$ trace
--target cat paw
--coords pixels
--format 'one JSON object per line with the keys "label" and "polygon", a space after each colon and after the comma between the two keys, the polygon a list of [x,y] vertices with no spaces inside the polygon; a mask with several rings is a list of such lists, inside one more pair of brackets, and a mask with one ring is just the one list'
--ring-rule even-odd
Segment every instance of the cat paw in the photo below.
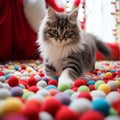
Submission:
{"label": "cat paw", "polygon": [[58,86],[60,86],[62,84],[68,84],[70,86],[74,85],[73,84],[73,80],[70,78],[64,76],[60,76],[58,80]]}

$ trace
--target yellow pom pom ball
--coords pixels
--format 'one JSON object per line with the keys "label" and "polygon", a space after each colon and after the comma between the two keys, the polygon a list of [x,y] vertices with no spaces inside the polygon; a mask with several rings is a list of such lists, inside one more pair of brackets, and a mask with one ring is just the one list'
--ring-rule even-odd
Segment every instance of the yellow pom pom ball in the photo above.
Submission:
{"label": "yellow pom pom ball", "polygon": [[13,67],[15,66],[11,65],[7,68],[13,70],[15,68]]}
{"label": "yellow pom pom ball", "polygon": [[3,105],[2,103],[0,110],[1,108],[1,115],[6,115],[7,114],[13,113],[17,112],[15,113],[21,112],[19,111],[23,108],[23,104],[22,101],[21,101],[17,98],[12,97],[5,99],[3,103]]}
{"label": "yellow pom pom ball", "polygon": [[26,71],[29,73],[32,72],[32,68],[31,67],[27,67]]}
{"label": "yellow pom pom ball", "polygon": [[105,77],[112,77],[114,75],[110,72],[106,72],[105,75]]}
{"label": "yellow pom pom ball", "polygon": [[98,90],[100,90],[106,93],[107,94],[111,91],[110,87],[106,84],[101,84],[98,88]]}
{"label": "yellow pom pom ball", "polygon": [[119,80],[115,80],[116,84],[117,82],[118,88],[120,88],[120,81]]}

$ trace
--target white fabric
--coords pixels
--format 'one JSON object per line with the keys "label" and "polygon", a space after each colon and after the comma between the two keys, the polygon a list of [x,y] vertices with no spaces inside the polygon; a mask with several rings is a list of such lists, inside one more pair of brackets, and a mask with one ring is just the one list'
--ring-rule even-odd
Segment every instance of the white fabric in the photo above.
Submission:
{"label": "white fabric", "polygon": [[46,5],[45,0],[24,0],[24,5],[23,3],[24,7],[24,13],[29,23],[35,32],[38,32],[38,29],[41,21],[45,15],[46,13]]}
{"label": "white fabric", "polygon": [[86,11],[87,15],[86,28],[86,32],[93,33],[101,38],[103,41],[108,42],[113,42],[111,43],[115,42],[115,36],[113,36],[113,31],[111,30],[115,28],[115,16],[110,14],[112,13],[110,12],[114,12],[115,10],[115,8],[113,4],[110,3],[114,0],[86,0]]}

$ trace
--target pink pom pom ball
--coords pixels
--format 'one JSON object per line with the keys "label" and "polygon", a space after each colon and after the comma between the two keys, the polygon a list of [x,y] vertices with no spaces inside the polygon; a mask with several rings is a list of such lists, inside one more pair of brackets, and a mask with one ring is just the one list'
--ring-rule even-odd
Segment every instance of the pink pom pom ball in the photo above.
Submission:
{"label": "pink pom pom ball", "polygon": [[50,91],[49,89],[49,92],[51,96],[55,96],[59,91],[55,89],[51,89]]}
{"label": "pink pom pom ball", "polygon": [[3,116],[2,120],[28,120],[28,118],[21,114],[15,113],[11,114],[8,115],[4,116]]}

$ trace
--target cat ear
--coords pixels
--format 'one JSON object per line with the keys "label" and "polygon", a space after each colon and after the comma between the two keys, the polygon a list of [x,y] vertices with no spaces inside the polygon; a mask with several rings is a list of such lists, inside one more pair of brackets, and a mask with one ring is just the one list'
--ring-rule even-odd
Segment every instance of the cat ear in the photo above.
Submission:
{"label": "cat ear", "polygon": [[52,20],[54,20],[56,18],[56,14],[54,9],[51,7],[48,8],[48,12],[47,15],[48,13],[48,18]]}
{"label": "cat ear", "polygon": [[77,20],[78,14],[78,9],[74,10],[71,14],[70,12],[69,18],[70,20],[75,22]]}

